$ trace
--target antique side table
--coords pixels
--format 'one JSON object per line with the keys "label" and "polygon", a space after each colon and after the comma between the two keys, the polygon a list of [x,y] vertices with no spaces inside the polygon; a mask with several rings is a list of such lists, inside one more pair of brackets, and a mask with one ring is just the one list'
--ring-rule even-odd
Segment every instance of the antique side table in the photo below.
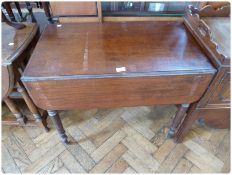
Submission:
{"label": "antique side table", "polygon": [[59,133],[63,142],[68,143],[65,132],[58,114],[55,110],[68,110],[78,108],[98,108],[164,104],[180,104],[180,107],[172,124],[170,134],[172,135],[183,119],[190,104],[199,100],[207,88],[216,71],[182,22],[121,22],[119,23],[90,23],[68,24],[48,24],[41,36],[21,79],[34,102],[41,108],[47,110]]}
{"label": "antique side table", "polygon": [[184,18],[184,22],[189,31],[201,46],[207,55],[209,59],[217,70],[217,72],[214,77],[206,92],[198,102],[191,106],[187,116],[181,124],[175,138],[177,142],[181,142],[195,120],[199,120],[203,124],[216,128],[230,128],[230,102],[231,104],[230,95],[230,60],[231,56],[230,45],[230,25],[231,21],[230,16],[230,5],[226,5],[216,9],[209,5],[199,10],[190,5],[187,10]]}
{"label": "antique side table", "polygon": [[[16,118],[16,122],[8,118],[2,121],[2,124],[7,124],[7,125],[11,124],[25,126],[35,126],[35,122],[28,120],[26,116],[24,116],[15,104],[11,97],[12,97],[12,93],[16,88],[19,93],[26,103],[30,111],[33,115],[38,126],[48,131],[45,118],[41,115],[39,111],[30,98],[25,89],[20,79],[22,73],[25,67],[25,62],[29,57],[39,37],[39,29],[37,24],[31,23],[24,23],[22,24],[23,28],[19,29],[13,27],[8,25],[8,23],[1,23],[2,27],[2,37],[3,35],[2,44],[2,63],[1,61],[2,69],[2,100],[4,101]],[[16,23],[20,25],[21,23]]]}

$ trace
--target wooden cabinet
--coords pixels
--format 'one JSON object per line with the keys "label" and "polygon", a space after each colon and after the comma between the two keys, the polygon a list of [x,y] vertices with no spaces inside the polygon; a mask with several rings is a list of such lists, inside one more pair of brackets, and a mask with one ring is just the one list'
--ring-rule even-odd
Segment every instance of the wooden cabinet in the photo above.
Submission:
{"label": "wooden cabinet", "polygon": [[228,6],[225,6],[219,9],[215,9],[208,5],[199,11],[191,6],[185,17],[185,23],[186,25],[192,33],[204,50],[216,69],[217,69],[217,73],[214,78],[205,94],[199,102],[196,109],[200,111],[197,118],[203,118],[206,124],[210,126],[215,126],[219,128],[229,128],[230,119],[230,114],[228,109],[230,108],[230,18],[228,9]]}
{"label": "wooden cabinet", "polygon": [[208,5],[203,8],[199,10],[191,6],[187,10],[187,12],[184,18],[184,22],[186,26],[192,34],[207,55],[210,60],[214,66],[218,70],[214,77],[204,94],[199,101],[192,105],[191,105],[185,118],[181,124],[177,133],[175,137],[177,142],[182,141],[185,136],[195,120],[198,120],[209,126],[220,128],[230,128],[230,8],[228,5],[217,9],[214,8],[210,5]]}
{"label": "wooden cabinet", "polygon": [[218,84],[210,97],[207,105],[203,108],[197,109],[201,112],[198,113],[199,117],[204,119],[206,125],[217,128],[229,128],[230,126],[230,73],[229,69],[224,68],[218,72],[223,74],[221,78],[217,80]]}

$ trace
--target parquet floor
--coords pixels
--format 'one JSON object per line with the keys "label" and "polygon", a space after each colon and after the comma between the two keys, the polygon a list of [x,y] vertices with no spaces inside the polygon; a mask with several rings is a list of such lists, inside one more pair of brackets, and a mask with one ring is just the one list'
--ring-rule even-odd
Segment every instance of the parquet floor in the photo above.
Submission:
{"label": "parquet floor", "polygon": [[[183,143],[181,144],[176,144],[170,139],[166,139],[166,134],[172,118],[176,110],[176,106],[169,106],[139,107],[125,108],[103,109],[79,110],[60,112],[64,126],[71,141],[71,145],[65,146],[60,142],[57,134],[50,121],[49,122],[51,129],[49,133],[44,133],[41,129],[30,127],[2,126],[2,171],[6,173],[106,173],[207,173],[212,173],[221,172],[226,173],[230,171],[230,130],[212,129],[195,124]],[[5,106],[3,106],[3,115],[10,115]],[[24,112],[29,113],[25,108]]]}

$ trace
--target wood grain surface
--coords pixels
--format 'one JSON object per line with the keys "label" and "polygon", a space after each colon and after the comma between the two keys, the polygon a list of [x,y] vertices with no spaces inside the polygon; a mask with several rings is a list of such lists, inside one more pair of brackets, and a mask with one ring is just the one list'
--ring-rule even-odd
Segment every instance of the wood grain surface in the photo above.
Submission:
{"label": "wood grain surface", "polygon": [[29,93],[36,104],[43,109],[58,110],[80,108],[132,106],[162,104],[172,104],[191,103],[197,101],[203,94],[211,80],[215,71],[205,55],[181,22],[131,22],[126,23],[92,23],[52,25],[48,25],[45,29],[25,70],[22,79]]}
{"label": "wood grain surface", "polygon": [[93,1],[91,2],[53,2],[51,1],[50,3],[51,9],[53,16],[70,16],[87,15],[97,15],[97,3]]}
{"label": "wood grain surface", "polygon": [[179,22],[142,22],[112,23],[82,23],[76,24],[48,25],[45,29],[25,70],[24,77],[49,77],[58,76],[60,77],[72,75],[91,75],[114,74],[119,75],[129,73],[139,73],[175,71],[193,71],[212,70],[213,68],[204,54],[191,35],[187,31],[183,23]]}
{"label": "wood grain surface", "polygon": [[204,92],[212,78],[213,74],[207,73],[209,74],[175,75],[168,75],[141,77],[105,78],[79,79],[57,80],[26,81],[24,83],[28,91],[36,105],[43,109],[60,110],[80,108],[111,107],[136,106],[143,105],[166,104],[174,104],[191,103],[198,100]]}
{"label": "wood grain surface", "polygon": [[218,48],[219,52],[223,53],[227,58],[228,59],[230,59],[231,55],[231,48],[229,47],[231,42],[230,25],[231,21],[230,17],[202,17],[202,21],[203,19],[205,22],[210,28],[212,36],[212,39],[218,44]]}
{"label": "wood grain surface", "polygon": [[25,23],[26,27],[22,29],[18,30],[13,27],[10,26],[5,23],[2,23],[2,37],[3,35],[4,39],[2,39],[2,65],[6,65],[12,63],[24,50],[30,43],[36,34],[38,27],[38,25],[34,23]]}

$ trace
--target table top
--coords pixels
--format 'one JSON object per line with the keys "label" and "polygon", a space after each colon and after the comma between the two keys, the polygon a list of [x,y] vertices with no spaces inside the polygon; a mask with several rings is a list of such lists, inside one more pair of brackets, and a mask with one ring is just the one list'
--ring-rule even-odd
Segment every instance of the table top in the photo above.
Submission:
{"label": "table top", "polygon": [[93,75],[104,75],[121,76],[139,73],[143,74],[173,72],[201,72],[208,71],[213,69],[207,58],[194,39],[188,31],[182,22],[117,22],[113,23],[91,23],[61,24],[63,25],[51,24],[47,25],[39,40],[27,66],[24,72],[24,78],[29,77],[45,78],[50,77],[57,78],[70,76],[74,75],[87,77]]}
{"label": "table top", "polygon": [[18,30],[15,28],[10,26],[3,22],[1,25],[2,25],[2,65],[8,65],[12,63],[27,47],[28,45],[35,35],[38,29],[38,25],[34,23],[23,23],[27,26],[25,28]]}
{"label": "table top", "polygon": [[225,55],[227,59],[230,59],[230,22],[230,17],[202,17],[202,19],[210,28],[212,36],[212,38],[218,45],[218,47],[219,51]]}

